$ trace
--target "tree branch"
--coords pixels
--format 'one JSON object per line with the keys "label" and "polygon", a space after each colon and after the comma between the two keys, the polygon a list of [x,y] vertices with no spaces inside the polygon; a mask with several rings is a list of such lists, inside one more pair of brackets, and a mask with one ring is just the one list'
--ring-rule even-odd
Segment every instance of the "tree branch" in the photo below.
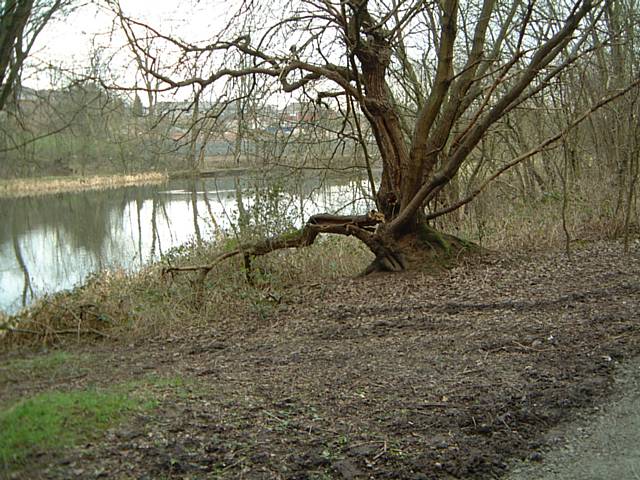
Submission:
{"label": "tree branch", "polygon": [[624,95],[635,87],[640,86],[640,77],[624,89],[613,94],[603,99],[594,105],[578,117],[559,133],[549,137],[532,149],[516,158],[499,169],[482,183],[479,187],[466,197],[451,205],[445,208],[427,215],[427,220],[439,217],[454,211],[470,202],[485,189],[488,185],[505,172],[527,159],[544,150],[551,145],[567,135],[570,131],[587,119],[596,111],[611,102]]}
{"label": "tree branch", "polygon": [[294,232],[283,234],[256,242],[244,244],[234,250],[217,255],[210,264],[202,266],[170,267],[163,269],[162,275],[171,274],[175,272],[195,271],[200,272],[203,279],[216,265],[223,261],[238,255],[249,257],[263,256],[274,251],[282,249],[307,247],[314,243],[318,235],[324,233],[354,236],[365,243],[371,249],[379,249],[373,237],[371,229],[384,221],[384,216],[376,212],[371,212],[366,215],[352,216],[346,216],[326,214],[320,214],[311,216],[303,228]]}

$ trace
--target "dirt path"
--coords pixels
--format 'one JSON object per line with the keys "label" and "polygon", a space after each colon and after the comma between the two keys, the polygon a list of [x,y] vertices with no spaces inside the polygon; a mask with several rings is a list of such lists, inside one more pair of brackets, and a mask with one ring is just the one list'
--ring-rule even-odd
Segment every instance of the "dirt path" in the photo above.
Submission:
{"label": "dirt path", "polygon": [[102,385],[154,376],[182,379],[182,388],[170,390],[153,414],[140,415],[127,424],[110,431],[102,441],[75,449],[61,458],[41,457],[37,466],[18,474],[15,478],[290,478],[404,478],[411,479],[496,478],[511,474],[516,460],[546,461],[549,446],[557,449],[567,423],[602,410],[612,391],[616,371],[640,354],[640,247],[637,243],[627,257],[619,245],[600,243],[576,251],[572,263],[561,253],[482,258],[435,278],[417,273],[349,280],[329,285],[307,285],[287,292],[276,315],[269,320],[249,319],[242,323],[213,324],[206,330],[178,332],[173,339],[147,340],[134,345],[106,344],[83,350],[92,365],[82,376],[69,379],[44,378],[15,380],[0,390],[0,403],[43,389]]}
{"label": "dirt path", "polygon": [[617,479],[640,480],[640,361],[636,360],[622,368],[617,374],[612,401],[598,407],[589,415],[585,414],[572,425],[552,431],[546,436],[551,439],[549,449],[544,456],[544,462],[532,462],[516,464],[506,480],[590,480]]}

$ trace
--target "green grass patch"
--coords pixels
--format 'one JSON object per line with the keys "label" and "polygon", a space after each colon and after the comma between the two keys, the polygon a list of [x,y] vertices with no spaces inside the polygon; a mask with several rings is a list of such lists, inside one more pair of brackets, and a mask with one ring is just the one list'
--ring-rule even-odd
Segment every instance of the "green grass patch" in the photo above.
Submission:
{"label": "green grass patch", "polygon": [[28,374],[38,374],[49,373],[58,369],[77,359],[76,356],[64,351],[55,351],[50,353],[36,356],[24,359],[18,359],[11,361],[5,365],[0,366],[0,371],[20,373],[21,375]]}
{"label": "green grass patch", "polygon": [[59,350],[50,353],[38,355],[28,358],[24,358],[12,360],[4,364],[0,364],[0,384],[7,382],[20,382],[26,379],[46,378],[51,379],[57,379],[63,377],[77,375],[86,371],[87,365],[90,360],[90,356],[74,354]]}
{"label": "green grass patch", "polygon": [[92,437],[120,421],[128,414],[136,410],[150,408],[155,404],[143,398],[131,395],[127,392],[114,390],[102,391],[92,389],[80,391],[62,392],[58,391],[43,393],[18,403],[0,413],[0,465],[4,471],[20,466],[30,454],[41,451],[57,450],[74,444],[84,439]]}

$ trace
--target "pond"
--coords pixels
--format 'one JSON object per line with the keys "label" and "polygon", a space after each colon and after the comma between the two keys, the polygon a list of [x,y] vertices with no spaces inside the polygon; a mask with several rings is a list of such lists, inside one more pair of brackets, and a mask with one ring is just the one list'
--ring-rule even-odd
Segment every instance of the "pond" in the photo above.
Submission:
{"label": "pond", "polygon": [[230,176],[195,180],[173,180],[163,185],[130,187],[104,191],[94,191],[0,200],[0,216],[3,220],[0,232],[0,311],[13,314],[42,296],[82,284],[89,275],[108,269],[121,268],[132,271],[159,258],[169,250],[187,243],[211,240],[221,230],[232,232],[238,220],[239,204],[245,210],[252,223],[301,225],[308,216],[320,212],[339,212],[345,214],[362,213],[371,206],[365,198],[366,182],[361,179],[320,179],[309,176],[271,180],[248,175]]}

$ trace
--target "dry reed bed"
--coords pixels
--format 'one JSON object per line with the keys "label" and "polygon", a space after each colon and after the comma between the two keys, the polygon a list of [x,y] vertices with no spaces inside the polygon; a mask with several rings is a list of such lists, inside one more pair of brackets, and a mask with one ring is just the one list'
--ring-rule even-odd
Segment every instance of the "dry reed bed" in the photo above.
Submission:
{"label": "dry reed bed", "polygon": [[151,172],[127,175],[98,175],[83,177],[53,177],[0,180],[0,198],[17,198],[31,196],[46,195],[65,192],[73,192],[93,190],[103,190],[135,185],[160,184],[168,181],[167,173]]}

